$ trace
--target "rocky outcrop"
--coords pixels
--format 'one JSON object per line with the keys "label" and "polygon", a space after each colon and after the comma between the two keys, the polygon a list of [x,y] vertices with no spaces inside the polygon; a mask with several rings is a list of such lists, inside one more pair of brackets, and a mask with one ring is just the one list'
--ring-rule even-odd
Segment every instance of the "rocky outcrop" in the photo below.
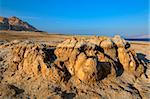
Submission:
{"label": "rocky outcrop", "polygon": [[0,88],[0,98],[19,98],[23,97],[30,98],[75,98],[110,98],[134,98],[132,99],[141,98],[149,98],[149,84],[145,85],[143,83],[150,83],[146,68],[148,68],[143,62],[138,59],[134,50],[130,48],[130,44],[125,41],[118,36],[113,37],[115,38],[103,37],[75,37],[66,40],[55,47],[51,47],[48,45],[43,44],[29,41],[17,41],[17,40],[7,43],[0,45],[0,69],[1,73],[0,80]]}
{"label": "rocky outcrop", "polygon": [[38,29],[37,29],[26,22],[25,22],[14,16],[9,18],[1,17],[0,18],[0,30],[8,30],[23,31],[38,31]]}
{"label": "rocky outcrop", "polygon": [[[80,80],[89,82],[93,76],[96,82],[96,79],[102,79],[108,76],[109,75],[114,75],[110,77],[120,76],[123,72],[127,72],[132,74],[136,76],[140,76],[143,72],[144,71],[144,67],[140,63],[136,57],[136,53],[131,49],[129,47],[130,45],[122,39],[119,37],[117,36],[113,38],[99,38],[97,37],[89,39],[79,39],[75,38],[67,40],[61,44],[58,45],[55,51],[55,55],[56,55],[59,61],[64,62],[64,63],[71,75],[73,75],[77,76]],[[95,42],[97,43],[92,43]]]}

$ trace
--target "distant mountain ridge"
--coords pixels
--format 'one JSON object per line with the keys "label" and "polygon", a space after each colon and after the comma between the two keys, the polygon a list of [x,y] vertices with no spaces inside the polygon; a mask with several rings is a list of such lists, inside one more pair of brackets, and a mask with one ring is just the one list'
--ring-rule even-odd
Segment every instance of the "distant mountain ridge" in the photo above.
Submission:
{"label": "distant mountain ridge", "polygon": [[140,34],[136,35],[133,35],[125,37],[124,39],[130,41],[146,41],[150,42],[150,34]]}
{"label": "distant mountain ridge", "polygon": [[0,16],[0,30],[8,30],[23,31],[40,31],[28,23],[23,21],[20,19],[14,16],[8,18]]}
{"label": "distant mountain ridge", "polygon": [[139,34],[136,35],[134,34],[135,35],[130,35],[129,37],[129,35],[125,37],[127,38],[136,39],[140,39],[149,38],[150,40],[150,34],[149,33],[145,34],[141,34],[143,33]]}

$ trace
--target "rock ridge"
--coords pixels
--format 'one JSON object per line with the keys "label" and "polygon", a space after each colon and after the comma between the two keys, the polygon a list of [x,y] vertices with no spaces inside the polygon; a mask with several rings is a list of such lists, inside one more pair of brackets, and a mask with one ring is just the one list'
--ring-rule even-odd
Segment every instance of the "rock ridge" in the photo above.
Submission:
{"label": "rock ridge", "polygon": [[23,31],[40,31],[34,27],[26,22],[25,22],[18,18],[14,16],[13,16],[9,18],[1,17],[0,15],[0,30],[8,30]]}

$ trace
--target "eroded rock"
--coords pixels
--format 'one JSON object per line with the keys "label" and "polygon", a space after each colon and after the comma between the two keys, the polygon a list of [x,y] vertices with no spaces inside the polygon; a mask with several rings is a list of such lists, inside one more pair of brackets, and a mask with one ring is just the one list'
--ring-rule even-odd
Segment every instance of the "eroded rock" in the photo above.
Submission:
{"label": "eroded rock", "polygon": [[9,42],[0,46],[0,53],[1,57],[0,66],[0,72],[1,76],[0,83],[1,88],[0,89],[0,98],[18,98],[22,97],[31,98],[67,98],[65,97],[76,98],[113,98],[149,98],[149,88],[141,83],[143,82],[148,84],[149,78],[146,78],[145,74],[146,68],[145,70],[146,65],[137,58],[136,54],[132,48],[131,50],[129,43],[122,39],[118,36],[113,38],[105,37],[88,37],[90,38],[82,37],[74,37],[66,40],[55,47],[48,47],[36,42],[26,41],[15,41]]}
{"label": "eroded rock", "polygon": [[[130,49],[126,49],[125,45],[129,43],[127,43],[122,39],[119,37],[117,36],[113,38],[106,38],[102,40],[101,39],[98,41],[102,41],[100,43],[96,43],[94,42],[95,38],[89,40],[85,39],[72,38],[72,39],[67,40],[60,44],[58,46],[55,51],[55,55],[57,56],[57,60],[63,61],[65,64],[68,70],[72,75],[76,75],[80,80],[89,82],[86,77],[92,74],[95,75],[95,80],[98,79],[102,79],[99,77],[104,77],[101,75],[109,75],[104,73],[108,73],[104,70],[111,71],[115,71],[113,72],[109,72],[109,74],[116,75],[117,75],[118,71],[122,71],[129,72],[133,73],[138,67],[137,65],[139,65],[138,60],[136,60],[134,59],[135,55],[131,54],[133,53]],[[90,70],[89,68],[89,71],[91,73],[84,73],[84,68],[86,68],[86,63],[89,59],[91,61],[89,62],[88,62]],[[108,68],[109,67],[113,70],[108,70]],[[101,72],[102,73],[98,74],[100,70]],[[100,38],[96,38],[97,41]],[[107,64],[109,66],[103,66]],[[103,70],[101,70],[97,68],[101,68]],[[144,72],[139,72],[140,74]],[[122,68],[119,67],[123,66],[122,67]],[[143,71],[143,70],[144,69],[140,70]],[[124,70],[119,70],[122,69]]]}

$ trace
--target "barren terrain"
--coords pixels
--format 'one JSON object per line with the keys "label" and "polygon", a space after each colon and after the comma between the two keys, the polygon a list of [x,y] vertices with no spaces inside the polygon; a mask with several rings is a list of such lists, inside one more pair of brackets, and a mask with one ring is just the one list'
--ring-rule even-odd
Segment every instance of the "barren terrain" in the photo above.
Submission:
{"label": "barren terrain", "polygon": [[[73,35],[69,35],[55,34],[56,33],[52,34],[54,33],[49,34],[45,32],[33,32],[17,31],[19,32],[13,31],[6,31],[2,30],[4,31],[0,31],[0,40],[3,41],[21,40],[32,40],[36,41],[47,42],[51,43],[51,41],[54,45],[67,39],[72,37],[74,36]],[[131,45],[132,48],[138,53],[142,53],[146,55],[146,57],[150,59],[150,42],[138,41],[129,41]],[[74,35],[76,37],[82,37],[78,35]],[[87,38],[89,37],[87,36],[86,36]]]}
{"label": "barren terrain", "polygon": [[26,98],[33,99],[31,98],[40,99],[45,98],[56,99],[62,99],[60,98],[69,99],[102,99],[150,99],[150,67],[149,63],[150,57],[150,42],[136,42],[132,41],[128,42],[118,36],[111,37],[99,36],[80,36],[40,33],[42,32],[27,32],[5,31],[0,31],[0,98]]}

